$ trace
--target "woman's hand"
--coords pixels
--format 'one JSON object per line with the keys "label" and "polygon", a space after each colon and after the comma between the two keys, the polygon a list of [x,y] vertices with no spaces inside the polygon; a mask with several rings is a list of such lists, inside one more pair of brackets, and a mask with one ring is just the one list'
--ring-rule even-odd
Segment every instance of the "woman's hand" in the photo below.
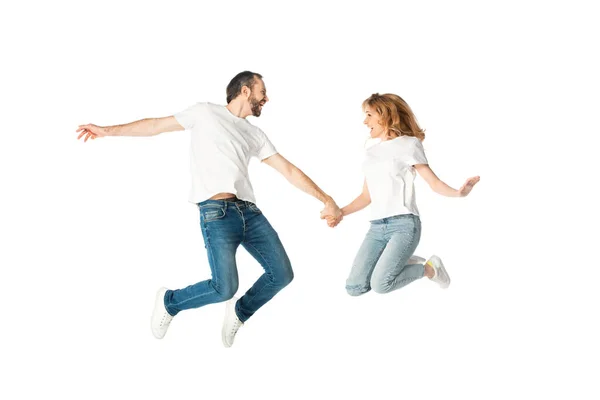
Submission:
{"label": "woman's hand", "polygon": [[468,195],[476,184],[480,181],[480,177],[479,176],[475,176],[468,179],[467,180],[459,190],[458,188],[459,197],[464,197]]}

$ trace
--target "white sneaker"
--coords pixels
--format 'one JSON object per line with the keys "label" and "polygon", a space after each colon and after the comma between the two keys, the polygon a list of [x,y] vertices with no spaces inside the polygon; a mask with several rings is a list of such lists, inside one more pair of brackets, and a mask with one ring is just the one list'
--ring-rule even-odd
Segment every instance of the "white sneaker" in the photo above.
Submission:
{"label": "white sneaker", "polygon": [[156,295],[155,304],[151,320],[151,327],[153,335],[158,339],[162,339],[165,335],[173,317],[167,311],[164,304],[164,300],[165,294],[168,289],[163,287],[159,289]]}
{"label": "white sneaker", "polygon": [[226,302],[226,311],[224,320],[222,328],[222,340],[225,347],[231,347],[234,341],[236,333],[243,324],[239,319],[235,311],[235,306],[238,298],[234,297]]}
{"label": "white sneaker", "polygon": [[434,282],[439,283],[440,287],[444,289],[449,287],[451,280],[441,260],[438,256],[432,255],[427,262],[434,270],[434,276],[430,279]]}
{"label": "white sneaker", "polygon": [[421,257],[416,255],[413,255],[408,259],[407,264],[408,265],[419,264],[423,264],[427,261],[425,259]]}

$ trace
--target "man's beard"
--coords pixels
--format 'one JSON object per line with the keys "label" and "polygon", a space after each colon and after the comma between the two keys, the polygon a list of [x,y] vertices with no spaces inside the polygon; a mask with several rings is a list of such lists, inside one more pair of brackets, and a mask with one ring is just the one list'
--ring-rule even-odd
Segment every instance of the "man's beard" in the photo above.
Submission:
{"label": "man's beard", "polygon": [[258,117],[261,115],[260,102],[260,101],[252,97],[250,99],[250,103],[252,114],[253,116]]}

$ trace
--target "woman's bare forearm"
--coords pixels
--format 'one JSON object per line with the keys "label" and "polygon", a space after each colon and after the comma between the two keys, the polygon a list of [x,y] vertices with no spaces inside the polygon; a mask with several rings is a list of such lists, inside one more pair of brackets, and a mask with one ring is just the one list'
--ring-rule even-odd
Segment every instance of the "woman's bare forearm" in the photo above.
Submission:
{"label": "woman's bare forearm", "polygon": [[460,197],[459,191],[458,190],[451,187],[441,180],[438,179],[433,182],[430,186],[433,191],[441,195],[448,197]]}
{"label": "woman's bare forearm", "polygon": [[346,206],[342,208],[342,216],[346,216],[359,211],[363,209],[368,206],[371,202],[370,196],[367,196],[363,193],[357,197],[351,203]]}

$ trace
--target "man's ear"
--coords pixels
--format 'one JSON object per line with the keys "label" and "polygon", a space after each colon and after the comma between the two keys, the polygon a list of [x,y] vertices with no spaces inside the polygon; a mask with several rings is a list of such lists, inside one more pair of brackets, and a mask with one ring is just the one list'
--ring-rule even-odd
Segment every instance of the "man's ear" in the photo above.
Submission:
{"label": "man's ear", "polygon": [[243,86],[241,92],[247,99],[250,97],[251,93],[251,89],[249,87],[245,86]]}

